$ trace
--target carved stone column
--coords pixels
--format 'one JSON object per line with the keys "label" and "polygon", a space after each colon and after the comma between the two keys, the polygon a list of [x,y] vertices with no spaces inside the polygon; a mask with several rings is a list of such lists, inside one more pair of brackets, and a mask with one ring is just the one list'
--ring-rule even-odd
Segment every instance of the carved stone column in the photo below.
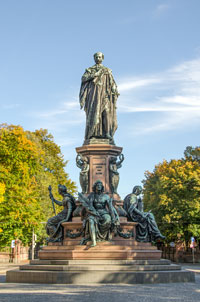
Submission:
{"label": "carved stone column", "polygon": [[[85,157],[86,156],[89,160],[89,179],[88,190],[87,194],[88,193],[92,192],[92,187],[95,181],[100,180],[101,180],[104,186],[105,190],[106,193],[111,194],[111,190],[109,178],[109,161],[111,157],[116,156],[116,157],[120,155],[122,151],[122,147],[114,146],[116,145],[100,144],[91,144],[89,145],[84,145],[81,147],[77,147],[76,150],[77,153],[80,154]],[[115,195],[114,199],[120,199],[120,197]]]}

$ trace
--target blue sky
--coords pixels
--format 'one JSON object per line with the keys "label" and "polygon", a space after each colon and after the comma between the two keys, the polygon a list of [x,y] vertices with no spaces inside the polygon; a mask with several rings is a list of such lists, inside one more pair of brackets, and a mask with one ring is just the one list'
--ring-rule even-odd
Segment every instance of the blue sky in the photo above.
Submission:
{"label": "blue sky", "polygon": [[165,160],[181,158],[187,145],[199,146],[200,106],[200,0],[168,0],[164,1],[150,0],[104,0],[100,1],[84,0],[33,0],[9,0],[0,2],[0,121],[3,122],[22,125],[25,130],[32,130],[46,128],[54,135],[55,141],[60,146],[66,160],[69,160],[67,170],[71,178],[78,183],[79,171],[75,163],[75,147],[81,146],[83,142],[85,123],[85,114],[80,110],[78,97],[81,78],[85,68],[93,65],[93,54],[97,51],[102,51],[105,56],[104,65],[112,69],[120,94],[118,101],[118,129],[115,135],[115,144],[123,147],[125,160],[120,171],[119,193],[122,197],[131,192],[133,186],[141,183],[146,170],[152,171],[155,165]]}

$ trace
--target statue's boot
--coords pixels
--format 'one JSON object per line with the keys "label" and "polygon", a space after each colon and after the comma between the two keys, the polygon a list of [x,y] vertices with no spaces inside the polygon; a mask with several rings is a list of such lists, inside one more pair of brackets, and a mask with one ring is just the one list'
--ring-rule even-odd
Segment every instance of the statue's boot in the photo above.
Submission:
{"label": "statue's boot", "polygon": [[111,136],[108,132],[106,135],[106,138],[111,139],[113,138]]}
{"label": "statue's boot", "polygon": [[93,222],[90,224],[90,235],[92,243],[91,247],[97,246],[96,245],[96,239],[95,228]]}
{"label": "statue's boot", "polygon": [[93,234],[91,234],[91,238],[92,242],[91,247],[97,246],[96,245],[96,236],[93,232]]}
{"label": "statue's boot", "polygon": [[156,239],[163,239],[164,241],[165,237],[166,236],[163,236],[160,232],[156,237]]}

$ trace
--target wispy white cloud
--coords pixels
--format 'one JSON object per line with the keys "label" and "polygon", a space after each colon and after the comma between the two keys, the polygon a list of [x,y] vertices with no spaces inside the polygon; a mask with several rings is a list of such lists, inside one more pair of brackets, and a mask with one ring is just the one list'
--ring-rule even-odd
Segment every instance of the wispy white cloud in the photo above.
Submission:
{"label": "wispy white cloud", "polygon": [[[55,107],[48,110],[36,112],[29,112],[29,114],[34,120],[37,128],[43,128],[47,129],[56,136],[59,145],[63,147],[75,144],[76,140],[73,136],[74,129],[81,126],[81,129],[85,121],[85,116],[84,112],[80,110],[79,100],[74,97],[68,97],[69,100],[61,97],[61,101],[57,102]],[[63,140],[63,138],[64,137],[67,139]]]}
{"label": "wispy white cloud", "polygon": [[122,24],[125,25],[129,25],[136,22],[137,21],[137,17],[135,16],[128,16],[119,21],[121,25]]}
{"label": "wispy white cloud", "polygon": [[40,116],[45,118],[49,118],[54,116],[61,115],[68,113],[72,111],[75,111],[79,109],[78,100],[76,101],[65,101],[60,104],[57,109],[43,112],[39,113]]}
{"label": "wispy white cloud", "polygon": [[15,109],[21,106],[19,105],[21,104],[15,103],[11,104],[3,104],[1,107],[2,109],[9,110]]}
{"label": "wispy white cloud", "polygon": [[160,3],[162,4],[157,5],[154,11],[154,16],[157,17],[161,16],[162,15],[167,11],[169,10],[170,6],[171,5],[164,3]]}
{"label": "wispy white cloud", "polygon": [[[152,132],[172,130],[188,127],[200,125],[200,59],[194,59],[196,60],[187,61],[157,74],[151,74],[147,76],[136,78],[135,76],[135,86],[132,78],[125,80],[127,81],[121,80],[119,86],[120,98],[118,104],[119,113],[146,113],[145,118],[145,124],[138,123],[137,119],[133,119],[134,129],[139,128],[133,133],[142,134],[146,134]],[[156,112],[160,115],[153,119],[151,114]]]}
{"label": "wispy white cloud", "polygon": [[140,79],[135,78],[131,79],[128,79],[128,80],[121,83],[118,86],[119,91],[127,91],[133,89],[150,85],[155,84],[160,82],[160,79],[156,78]]}
{"label": "wispy white cloud", "polygon": [[68,138],[67,140],[62,138],[58,138],[56,142],[57,142],[57,143],[60,147],[64,147],[68,146],[66,147],[70,146],[75,145],[75,144],[77,141],[77,139],[73,138]]}

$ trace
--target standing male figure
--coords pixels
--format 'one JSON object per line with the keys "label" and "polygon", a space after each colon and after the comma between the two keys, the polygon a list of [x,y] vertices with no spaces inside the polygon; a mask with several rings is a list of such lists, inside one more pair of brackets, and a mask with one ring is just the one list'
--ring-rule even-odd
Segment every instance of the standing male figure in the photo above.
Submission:
{"label": "standing male figure", "polygon": [[109,139],[109,143],[113,143],[113,136],[117,128],[116,105],[117,98],[119,95],[116,84],[112,75],[112,70],[102,65],[104,57],[103,53],[98,52],[94,54],[95,65],[87,69],[82,77],[82,80],[79,98],[80,100],[80,107],[85,109],[86,115],[86,119],[85,140],[93,138],[104,138]]}

